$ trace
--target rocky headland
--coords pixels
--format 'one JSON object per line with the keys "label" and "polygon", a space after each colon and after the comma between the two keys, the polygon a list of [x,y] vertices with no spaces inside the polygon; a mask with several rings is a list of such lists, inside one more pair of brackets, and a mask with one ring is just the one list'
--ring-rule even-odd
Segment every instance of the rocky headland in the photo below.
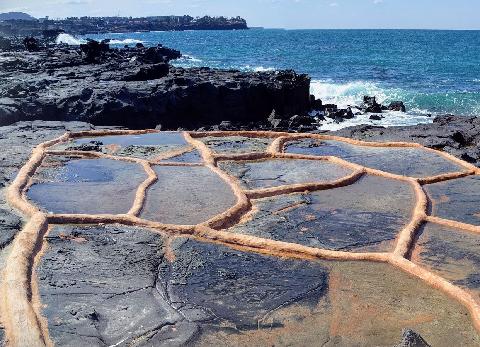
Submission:
{"label": "rocky headland", "polygon": [[290,71],[264,72],[242,72],[234,70],[218,70],[207,68],[184,69],[172,66],[168,62],[181,56],[181,52],[161,46],[147,48],[140,45],[131,48],[113,49],[105,42],[90,41],[81,47],[61,46],[44,44],[32,38],[26,38],[22,45],[15,41],[3,40],[3,50],[0,55],[0,125],[7,125],[18,121],[33,120],[85,121],[98,125],[119,125],[131,128],[153,128],[160,125],[164,129],[175,129],[180,128],[193,129],[210,125],[219,124],[223,121],[248,123],[266,120],[273,110],[283,118],[306,113],[311,109],[312,103],[309,92],[310,80],[308,76]]}

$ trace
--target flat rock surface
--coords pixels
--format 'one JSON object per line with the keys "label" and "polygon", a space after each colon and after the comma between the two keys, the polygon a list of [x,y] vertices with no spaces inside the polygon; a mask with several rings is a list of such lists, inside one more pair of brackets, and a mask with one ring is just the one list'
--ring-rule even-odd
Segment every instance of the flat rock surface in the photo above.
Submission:
{"label": "flat rock surface", "polygon": [[[68,160],[62,157],[62,161],[55,163],[49,162],[50,166],[44,165],[40,172],[42,177],[29,188],[27,195],[34,203],[50,212],[63,214],[67,213],[94,214],[118,214],[127,213],[133,204],[137,188],[147,177],[143,169],[139,164],[108,159],[78,159]],[[111,199],[116,195],[121,196],[121,199]]]}
{"label": "flat rock surface", "polygon": [[393,242],[399,232],[410,220],[415,199],[413,190],[408,184],[379,177],[371,176],[366,176],[354,184],[344,187],[305,194],[289,195],[257,200],[254,206],[255,212],[250,221],[232,228],[232,232],[259,236],[271,239],[298,243],[313,247],[319,247],[333,250],[376,251],[391,251],[393,247]]}
{"label": "flat rock surface", "polygon": [[261,152],[265,152],[268,146],[271,142],[271,139],[265,138],[250,138],[242,136],[236,136],[216,137],[208,136],[199,139],[208,147],[213,151],[217,153],[244,153]]}
{"label": "flat rock surface", "polygon": [[345,142],[337,141],[322,141],[308,139],[286,144],[286,152],[291,153],[324,156],[335,156],[363,166],[405,176],[416,177],[420,177],[433,176],[451,172],[463,171],[458,165],[456,165],[439,155],[420,148],[398,148],[376,147],[356,146]]}
{"label": "flat rock surface", "polygon": [[[49,152],[28,180],[32,184],[25,196],[42,208],[50,224],[48,230],[23,229],[21,236],[38,237],[39,253],[30,253],[24,241],[5,242],[0,253],[0,266],[8,274],[26,267],[28,292],[19,297],[7,286],[5,306],[31,296],[38,321],[46,322],[40,335],[57,346],[311,346],[393,346],[412,336],[433,346],[479,346],[480,338],[466,302],[447,294],[438,283],[421,280],[431,272],[441,276],[465,293],[473,293],[478,300],[478,234],[428,223],[412,232],[412,247],[402,260],[392,261],[391,253],[399,249],[399,239],[412,231],[405,227],[421,214],[414,212],[438,213],[446,224],[456,220],[473,223],[476,179],[475,175],[424,186],[432,201],[441,200],[442,209],[418,207],[419,187],[413,179],[388,177],[388,172],[425,177],[458,170],[457,166],[435,152],[423,150],[427,158],[407,154],[407,162],[402,156],[368,155],[358,162],[386,171],[360,174],[347,181],[337,181],[353,173],[350,167],[331,158],[306,159],[303,154],[323,155],[316,146],[296,146],[308,150],[291,155],[264,152],[277,134],[240,136],[234,133],[193,135],[208,144],[205,149],[182,132],[141,135],[86,136],[54,146],[62,152]],[[23,123],[10,128],[3,136],[18,145],[18,158],[7,148],[5,183],[12,179],[29,156],[21,141],[31,146],[63,134],[67,130],[84,130],[89,125],[56,123],[37,126]],[[5,222],[1,227],[10,231],[10,240],[21,229],[22,217],[14,215],[2,196]],[[345,156],[333,145],[331,154],[352,161],[359,156]],[[5,323],[7,336],[26,334]],[[14,307],[7,312],[16,319],[25,319]],[[422,276],[408,274],[415,263]],[[126,216],[136,200],[142,207]],[[253,153],[250,157],[239,160],[238,153]],[[57,213],[86,215],[65,218]],[[21,251],[9,257],[14,245]],[[221,161],[215,162],[215,154],[221,154]],[[325,138],[312,134],[312,140]],[[121,214],[106,217],[102,213]]]}
{"label": "flat rock surface", "polygon": [[180,238],[170,241],[161,236],[142,229],[114,226],[100,227],[56,227],[46,236],[47,249],[37,270],[44,315],[49,318],[50,337],[57,345],[74,346],[87,343],[92,346],[129,345],[141,346],[210,345],[229,346],[268,345],[268,340],[281,345],[306,345],[319,341],[327,346],[390,346],[398,341],[404,327],[414,327],[434,345],[445,345],[454,341],[467,345],[478,342],[478,338],[470,326],[464,311],[445,297],[426,286],[386,265],[350,262],[300,261],[237,251],[221,246]]}
{"label": "flat rock surface", "polygon": [[480,256],[479,252],[480,242],[480,235],[476,233],[471,233],[447,227],[439,226],[427,223],[420,231],[415,249],[413,251],[413,258],[416,262],[429,268],[458,285],[467,288],[473,292],[477,301],[480,302]]}
{"label": "flat rock surface", "polygon": [[272,160],[252,161],[220,162],[219,167],[239,179],[243,187],[247,189],[252,189],[265,188],[283,185],[287,185],[303,183],[309,183],[333,181],[352,174],[352,170],[330,162],[309,160],[274,159]]}
{"label": "flat rock surface", "polygon": [[439,149],[476,165],[480,167],[480,117],[468,117],[460,116],[447,115],[436,117],[431,124],[421,124],[413,126],[406,126],[386,128],[367,125],[358,126],[342,129],[334,134],[341,136],[368,141],[382,142],[389,141],[403,141],[419,143],[430,148]]}
{"label": "flat rock surface", "polygon": [[431,200],[432,214],[436,216],[465,223],[476,225],[480,225],[480,176],[469,176],[471,177],[460,178],[434,184],[426,185],[425,188]]}
{"label": "flat rock surface", "polygon": [[232,207],[236,202],[235,195],[227,183],[209,169],[204,167],[182,167],[156,166],[154,169],[158,176],[158,180],[152,187],[147,194],[147,201],[140,217],[168,224],[195,224],[206,221],[212,217]]}

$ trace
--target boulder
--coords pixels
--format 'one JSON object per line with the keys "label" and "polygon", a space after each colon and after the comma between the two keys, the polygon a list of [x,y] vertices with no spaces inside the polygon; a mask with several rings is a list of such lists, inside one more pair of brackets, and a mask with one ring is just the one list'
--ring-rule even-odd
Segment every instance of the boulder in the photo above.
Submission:
{"label": "boulder", "polygon": [[311,106],[312,110],[322,110],[323,105],[322,100],[314,98],[316,97],[312,95],[311,96]]}
{"label": "boulder", "polygon": [[336,119],[342,119],[342,121],[345,119],[350,119],[354,118],[354,115],[350,107],[346,108],[348,109],[342,109],[334,111],[331,111],[327,112],[326,116],[329,118]]}
{"label": "boulder", "polygon": [[401,101],[393,101],[395,102],[391,102],[387,107],[388,110],[397,111],[406,112],[406,108],[403,102]]}
{"label": "boulder", "polygon": [[297,128],[301,126],[313,126],[311,125],[315,123],[315,121],[312,117],[303,115],[295,115],[289,119],[289,127],[292,128]]}
{"label": "boulder", "polygon": [[376,115],[370,115],[369,119],[372,120],[380,120],[384,118],[383,116],[375,114]]}
{"label": "boulder", "polygon": [[177,59],[181,57],[181,52],[173,49],[171,49],[160,45],[156,47],[151,47],[145,50],[143,54],[139,57],[139,61],[150,64],[155,64],[163,62],[167,62],[171,60]]}
{"label": "boulder", "polygon": [[99,63],[103,60],[105,53],[110,50],[109,46],[106,40],[100,42],[93,40],[88,40],[87,44],[81,44],[79,49],[83,52],[85,61],[88,63]]}
{"label": "boulder", "polygon": [[377,103],[376,98],[375,96],[372,97],[368,96],[364,96],[363,101],[363,103],[361,107],[364,111],[364,112],[373,113],[382,113],[382,105]]}
{"label": "boulder", "polygon": [[168,75],[169,73],[169,65],[165,63],[160,63],[139,67],[131,74],[126,75],[124,79],[126,81],[143,81],[159,79]]}
{"label": "boulder", "polygon": [[40,48],[38,40],[33,37],[25,37],[23,41],[23,44],[26,50],[30,52],[34,52],[39,50]]}

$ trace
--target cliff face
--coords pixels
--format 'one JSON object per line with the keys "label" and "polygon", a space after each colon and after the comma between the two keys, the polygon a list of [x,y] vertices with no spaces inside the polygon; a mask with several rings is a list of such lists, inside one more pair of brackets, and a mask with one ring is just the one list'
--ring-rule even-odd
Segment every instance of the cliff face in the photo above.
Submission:
{"label": "cliff face", "polygon": [[251,73],[204,68],[188,69],[176,68],[168,65],[168,61],[179,56],[179,52],[163,47],[110,50],[107,46],[96,43],[78,49],[70,48],[59,48],[28,52],[24,51],[0,53],[0,124],[4,125],[23,120],[74,120],[87,121],[97,125],[119,125],[135,128],[149,128],[161,124],[163,128],[175,129],[181,127],[192,129],[225,121],[251,122],[266,120],[274,108],[278,115],[286,117],[307,112],[310,107],[309,89],[310,79],[306,76],[291,71]]}

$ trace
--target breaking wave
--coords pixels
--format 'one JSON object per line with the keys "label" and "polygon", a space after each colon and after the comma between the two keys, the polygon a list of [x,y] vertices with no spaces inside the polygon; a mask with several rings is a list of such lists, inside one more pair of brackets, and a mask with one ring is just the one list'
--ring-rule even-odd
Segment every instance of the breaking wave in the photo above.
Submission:
{"label": "breaking wave", "polygon": [[56,39],[56,44],[62,44],[75,45],[79,45],[87,42],[85,41],[87,40],[79,39],[78,39],[71,35],[64,33],[62,33],[58,35]]}
{"label": "breaking wave", "polygon": [[128,39],[119,40],[117,39],[111,39],[109,42],[109,44],[114,45],[127,45],[140,43],[144,43],[144,41],[135,39],[130,39],[130,38]]}

